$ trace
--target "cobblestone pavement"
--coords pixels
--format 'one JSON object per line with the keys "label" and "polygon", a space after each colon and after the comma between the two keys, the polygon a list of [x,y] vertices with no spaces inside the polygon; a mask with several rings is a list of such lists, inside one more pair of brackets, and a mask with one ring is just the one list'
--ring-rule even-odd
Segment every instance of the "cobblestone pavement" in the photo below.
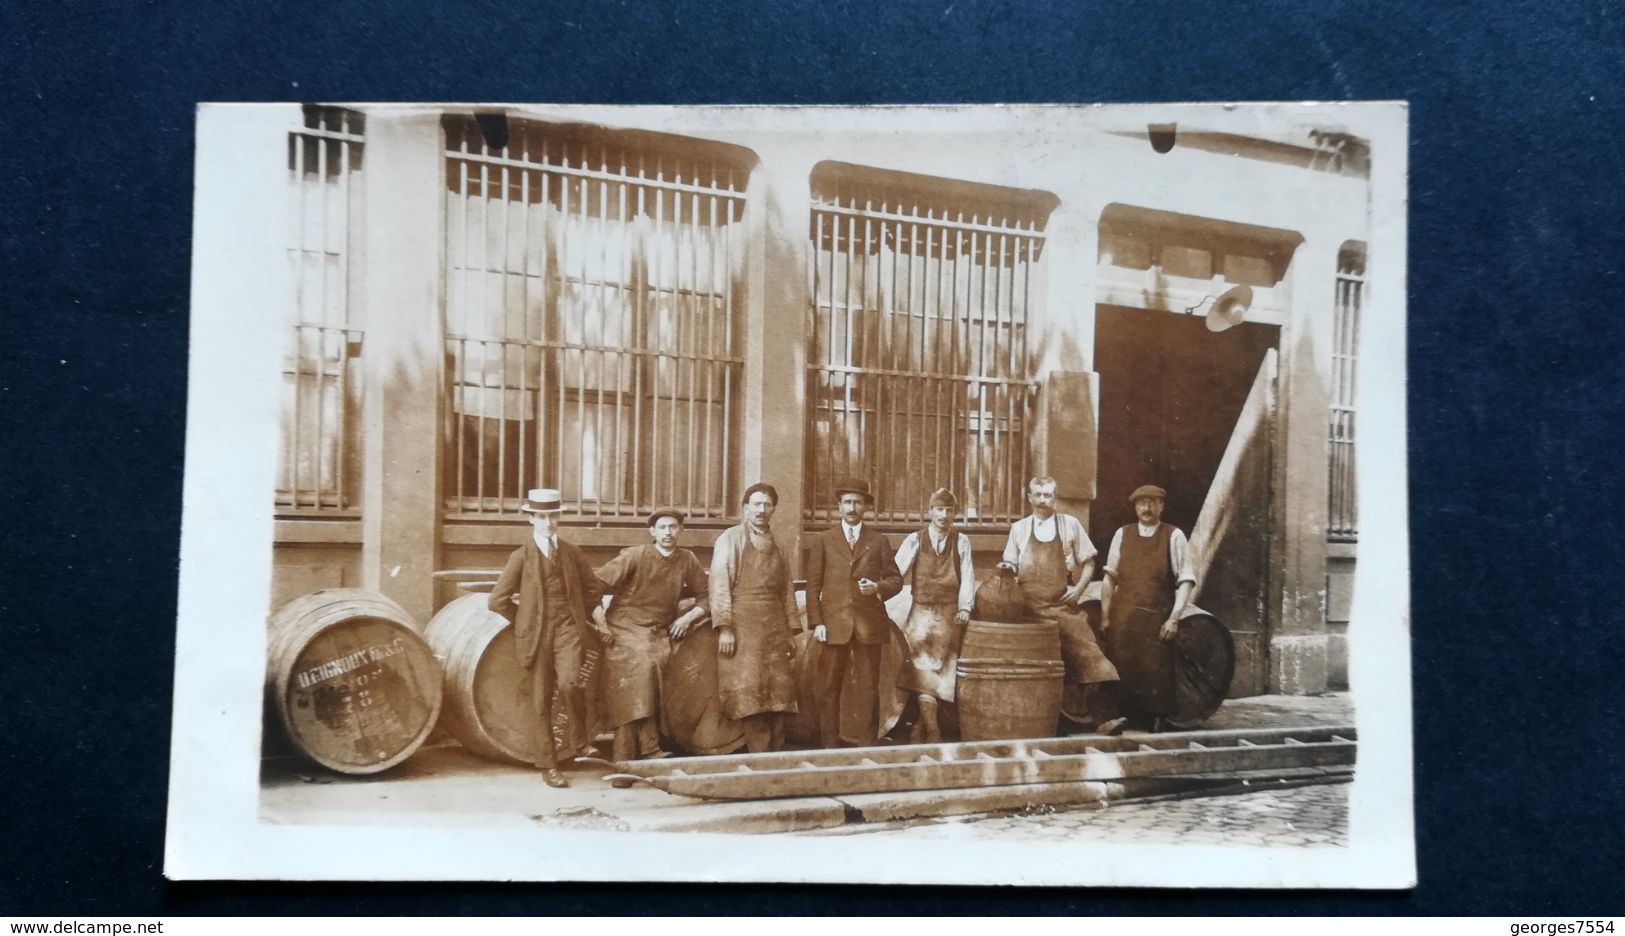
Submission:
{"label": "cobblestone pavement", "polygon": [[1138,844],[1185,844],[1318,847],[1347,845],[1349,785],[1340,783],[1308,786],[1246,794],[1056,810],[1048,808],[995,817],[946,817],[914,823],[873,827],[847,827],[843,834],[910,839],[997,839],[1003,841],[1066,839]]}

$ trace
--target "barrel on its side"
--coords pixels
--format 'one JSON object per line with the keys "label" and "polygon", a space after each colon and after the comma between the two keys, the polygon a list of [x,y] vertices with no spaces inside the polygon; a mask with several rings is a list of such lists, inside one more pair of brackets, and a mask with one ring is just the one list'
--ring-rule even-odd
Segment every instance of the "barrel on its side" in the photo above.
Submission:
{"label": "barrel on its side", "polygon": [[[1235,667],[1234,642],[1227,627],[1209,612],[1193,604],[1188,604],[1181,615],[1179,636],[1176,641],[1174,663],[1174,688],[1175,712],[1164,719],[1171,728],[1197,729],[1216,711],[1228,694]],[[1067,684],[1063,701],[1063,713],[1067,719],[1081,725],[1094,725],[1099,719],[1088,712],[1081,685]],[[1099,599],[1092,597],[1081,606],[1096,634],[1101,633]]]}
{"label": "barrel on its side", "polygon": [[957,666],[956,700],[961,738],[966,741],[995,740],[1053,736],[1060,712],[1064,674],[1058,626],[1042,620],[1008,623],[973,619],[968,623]]}
{"label": "barrel on its side", "polygon": [[289,602],[270,616],[266,689],[268,705],[273,708],[293,744],[317,763],[344,774],[372,774],[395,766],[416,751],[432,731],[441,708],[442,677],[440,667],[410,616],[398,604],[377,593],[357,588],[325,589]]}
{"label": "barrel on its side", "polygon": [[512,626],[504,617],[488,609],[489,594],[475,593],[456,598],[440,610],[430,621],[424,634],[445,672],[445,703],[442,723],[465,749],[487,758],[533,764],[540,745],[540,724],[534,703],[532,680],[519,661]]}

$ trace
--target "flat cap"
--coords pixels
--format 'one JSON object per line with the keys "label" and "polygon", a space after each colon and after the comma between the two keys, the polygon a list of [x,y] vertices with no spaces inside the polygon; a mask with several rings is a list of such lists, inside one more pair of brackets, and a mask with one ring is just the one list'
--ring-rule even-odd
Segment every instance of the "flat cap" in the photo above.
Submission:
{"label": "flat cap", "polygon": [[662,517],[670,517],[674,519],[681,525],[686,523],[686,517],[682,512],[673,507],[661,507],[652,512],[649,516],[648,521],[648,526],[653,527]]}
{"label": "flat cap", "polygon": [[1143,498],[1151,498],[1166,499],[1167,493],[1164,489],[1158,486],[1146,484],[1136,488],[1130,496],[1131,503]]}

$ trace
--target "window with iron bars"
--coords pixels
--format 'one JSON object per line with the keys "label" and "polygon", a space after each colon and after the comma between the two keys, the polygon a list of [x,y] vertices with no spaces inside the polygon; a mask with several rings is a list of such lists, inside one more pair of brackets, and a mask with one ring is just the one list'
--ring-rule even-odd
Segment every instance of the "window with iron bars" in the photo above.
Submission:
{"label": "window with iron bars", "polygon": [[446,164],[446,287],[444,489],[449,517],[511,517],[531,487],[559,488],[569,515],[602,521],[640,519],[657,505],[677,505],[693,520],[732,518],[742,369],[735,286],[746,244],[743,225],[747,171],[735,154],[701,142],[509,119],[501,142],[487,138],[474,118],[448,118]]}
{"label": "window with iron bars", "polygon": [[902,523],[924,519],[929,494],[939,486],[955,491],[967,526],[1006,524],[1024,514],[1035,391],[1029,352],[1030,327],[1041,296],[1042,231],[1056,200],[1046,194],[823,163],[812,176],[813,203],[808,246],[809,290],[805,489],[807,519],[834,520],[833,485],[849,475],[869,482],[876,495],[876,521]]}
{"label": "window with iron bars", "polygon": [[287,134],[287,193],[292,208],[287,253],[294,300],[289,309],[289,332],[284,354],[281,399],[281,438],[276,499],[279,514],[353,514],[358,486],[360,367],[353,366],[360,352],[361,275],[351,265],[352,239],[362,228],[364,115],[341,108],[305,107],[302,127]]}
{"label": "window with iron bars", "polygon": [[1334,541],[1355,542],[1358,532],[1355,475],[1355,406],[1357,350],[1365,279],[1365,250],[1363,244],[1351,242],[1340,250],[1335,290],[1330,414],[1329,419],[1329,476],[1328,537]]}

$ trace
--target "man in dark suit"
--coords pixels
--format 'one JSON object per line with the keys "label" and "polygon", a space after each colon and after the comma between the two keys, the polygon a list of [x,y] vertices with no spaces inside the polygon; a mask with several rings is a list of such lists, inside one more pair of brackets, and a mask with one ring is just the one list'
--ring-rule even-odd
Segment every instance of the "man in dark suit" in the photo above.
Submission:
{"label": "man in dark suit", "polygon": [[558,521],[563,508],[558,490],[533,488],[521,508],[531,523],[531,537],[511,554],[489,597],[488,607],[513,623],[520,664],[529,672],[539,724],[536,763],[549,787],[563,787],[569,784],[559,772],[552,728],[555,712],[555,691],[566,713],[569,732],[566,760],[585,752],[593,736],[589,675],[583,661],[598,651],[599,641],[588,609],[599,604],[605,591],[579,547],[558,539]]}
{"label": "man in dark suit", "polygon": [[807,558],[807,613],[816,639],[824,645],[816,674],[820,743],[828,749],[843,741],[856,745],[875,744],[879,734],[879,664],[882,651],[894,628],[883,603],[902,589],[902,579],[886,536],[864,524],[864,519],[873,502],[867,482],[850,479],[835,488],[841,523],[813,537]]}

